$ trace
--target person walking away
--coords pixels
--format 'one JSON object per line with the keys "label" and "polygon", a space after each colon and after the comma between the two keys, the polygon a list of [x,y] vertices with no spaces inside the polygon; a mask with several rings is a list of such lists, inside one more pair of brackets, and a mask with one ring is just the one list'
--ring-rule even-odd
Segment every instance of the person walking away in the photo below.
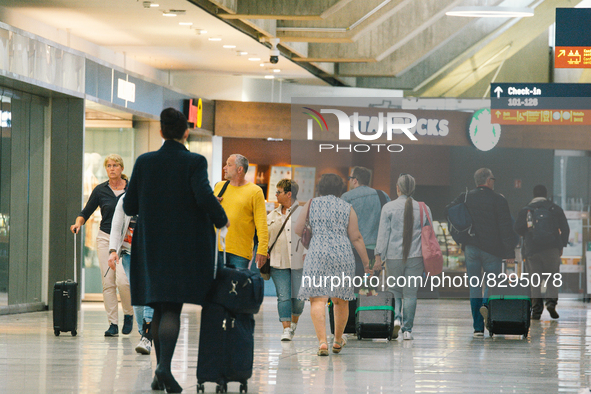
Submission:
{"label": "person walking away", "polygon": [[143,154],[137,159],[123,204],[125,215],[138,217],[133,237],[130,270],[132,300],[134,305],[148,305],[155,309],[151,325],[157,362],[152,390],[165,390],[169,393],[180,393],[182,388],[172,375],[171,363],[180,329],[180,316],[183,303],[203,304],[214,279],[215,227],[221,228],[230,224],[223,209],[213,194],[209,184],[206,159],[201,155],[189,152],[184,144],[189,134],[187,120],[183,114],[174,108],[166,108],[160,115],[161,135],[165,141],[158,151]]}
{"label": "person walking away", "polygon": [[103,295],[103,300],[109,323],[109,328],[105,331],[104,336],[109,337],[117,337],[119,332],[118,323],[118,304],[117,291],[118,289],[124,314],[123,334],[129,334],[133,327],[133,311],[131,300],[129,282],[123,268],[119,265],[118,270],[111,270],[108,265],[110,233],[114,211],[118,201],[127,188],[127,176],[123,175],[124,165],[121,155],[111,154],[104,159],[104,166],[109,179],[105,182],[98,185],[94,188],[85,206],[70,229],[74,233],[78,233],[82,225],[86,223],[95,210],[100,207],[101,219],[99,230],[96,240],[98,259],[102,277]]}
{"label": "person walking away", "polygon": [[494,192],[495,178],[491,170],[487,168],[481,168],[475,172],[474,177],[476,188],[468,192],[467,199],[464,192],[445,208],[445,218],[449,208],[464,201],[472,220],[472,226],[475,236],[469,238],[466,245],[462,245],[465,255],[468,279],[470,288],[470,301],[473,320],[474,337],[483,339],[488,313],[488,287],[483,293],[481,279],[483,270],[487,275],[491,273],[498,276],[501,272],[503,258],[509,264],[514,262],[515,254],[515,236],[512,226],[512,220],[507,200],[500,194]]}
{"label": "person walking away", "polygon": [[[532,320],[540,320],[544,307],[544,301],[550,316],[554,319],[558,319],[559,315],[556,310],[559,289],[554,284],[555,275],[559,273],[563,248],[568,244],[570,229],[566,217],[562,208],[547,199],[547,188],[543,185],[536,185],[533,190],[533,198],[519,213],[514,226],[515,232],[524,237],[523,255],[525,259],[525,267],[530,279],[532,296]],[[551,275],[546,284],[546,296],[542,297],[541,286],[549,274]]]}
{"label": "person walking away", "polygon": [[[252,256],[254,245],[253,239],[256,231],[259,242],[255,259],[258,269],[265,263],[267,256],[268,230],[267,226],[265,201],[262,189],[258,186],[244,179],[249,165],[248,159],[241,154],[231,154],[227,160],[224,170],[225,178],[229,182],[222,196],[218,198],[228,217],[233,226],[229,228],[226,237],[226,264],[239,268],[247,268]],[[226,182],[218,182],[214,188],[214,194],[218,196]],[[219,261],[223,261],[223,249],[219,243]]]}
{"label": "person walking away", "polygon": [[[131,217],[124,214],[123,207],[123,199],[124,195],[122,195],[117,204],[113,217],[111,229],[109,246],[110,252],[108,264],[111,269],[115,270],[120,258],[125,272],[128,278],[130,277],[130,267],[131,245],[132,239],[137,217]],[[151,353],[152,343],[151,323],[153,315],[153,309],[149,306],[133,306],[135,316],[141,338],[135,349],[137,353],[149,355]]]}
{"label": "person walking away", "polygon": [[[403,340],[413,340],[412,332],[417,303],[418,284],[416,279],[422,276],[424,269],[421,240],[421,229],[420,210],[419,203],[412,198],[417,184],[413,176],[407,174],[403,174],[398,177],[396,187],[398,198],[384,205],[381,215],[377,240],[375,250],[376,266],[381,266],[385,260],[388,276],[396,279],[394,286],[389,288],[395,295],[395,316],[393,337],[397,339],[399,330],[402,330]],[[399,277],[405,277],[405,285],[402,289],[396,285]],[[430,208],[425,205],[428,214],[431,218]]]}
{"label": "person walking away", "polygon": [[[357,216],[350,204],[339,198],[344,188],[344,181],[337,174],[323,174],[318,185],[319,197],[308,201],[303,208],[295,227],[295,233],[301,236],[305,225],[307,213],[309,208],[309,220],[312,230],[312,236],[304,262],[301,287],[298,296],[300,300],[311,300],[311,315],[319,344],[317,356],[329,356],[325,320],[326,304],[329,297],[333,301],[335,328],[332,353],[340,353],[347,341],[343,333],[348,319],[349,309],[348,302],[355,299],[352,282],[355,272],[355,264],[351,246],[353,245],[361,257],[366,273],[371,273],[365,245],[357,224]],[[331,279],[340,277],[340,283]]]}
{"label": "person walking away", "polygon": [[292,230],[292,224],[296,222],[301,212],[297,198],[299,187],[295,181],[288,179],[281,179],[276,186],[276,196],[280,205],[266,216],[269,234],[269,244],[274,246],[270,253],[271,263],[270,275],[276,287],[277,303],[279,319],[283,326],[283,333],[280,341],[289,341],[293,339],[299,318],[303,311],[305,302],[297,298],[302,276],[303,262],[303,247],[298,244],[298,236]]}

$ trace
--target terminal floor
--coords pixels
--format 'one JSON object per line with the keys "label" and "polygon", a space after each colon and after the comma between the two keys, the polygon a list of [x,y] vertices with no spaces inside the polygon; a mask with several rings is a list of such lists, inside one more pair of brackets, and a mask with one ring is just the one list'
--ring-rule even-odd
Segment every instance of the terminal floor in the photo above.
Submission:
{"label": "terminal floor", "polygon": [[[558,309],[561,318],[554,322],[545,311],[541,321],[533,321],[529,338],[512,337],[473,338],[468,300],[418,300],[413,341],[376,341],[351,339],[341,354],[324,357],[316,356],[317,344],[307,305],[293,342],[280,342],[281,326],[277,319],[276,298],[266,297],[261,311],[256,317],[254,372],[248,383],[249,393],[549,393],[588,392],[591,379],[591,305],[578,301],[560,301]],[[63,333],[58,338],[53,335],[51,311],[0,316],[0,393],[151,393],[150,386],[156,364],[154,355],[138,355],[133,349],[140,338],[135,328],[131,335],[108,338],[102,336],[107,325],[102,303],[83,303],[79,317],[78,337]],[[186,305],[183,311],[181,332],[173,361],[173,373],[186,393],[195,393],[200,307]],[[229,383],[228,392],[239,392],[238,383]],[[206,392],[215,392],[215,383],[205,383]]]}

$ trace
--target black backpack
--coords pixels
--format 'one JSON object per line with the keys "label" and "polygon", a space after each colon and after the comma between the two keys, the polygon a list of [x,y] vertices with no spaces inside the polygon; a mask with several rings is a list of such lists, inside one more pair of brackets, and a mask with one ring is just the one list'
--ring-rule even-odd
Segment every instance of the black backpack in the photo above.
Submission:
{"label": "black backpack", "polygon": [[468,192],[467,190],[464,196],[464,201],[454,205],[447,206],[447,212],[448,230],[454,241],[458,244],[466,245],[470,238],[474,237],[475,233],[472,227],[473,224],[471,216],[466,205]]}
{"label": "black backpack", "polygon": [[528,229],[531,233],[531,238],[534,243],[541,246],[554,243],[556,239],[556,224],[554,218],[550,209],[552,205],[551,201],[543,204],[531,206],[528,206],[528,212],[526,220],[529,221],[529,214],[531,213],[532,228],[530,227],[528,222]]}

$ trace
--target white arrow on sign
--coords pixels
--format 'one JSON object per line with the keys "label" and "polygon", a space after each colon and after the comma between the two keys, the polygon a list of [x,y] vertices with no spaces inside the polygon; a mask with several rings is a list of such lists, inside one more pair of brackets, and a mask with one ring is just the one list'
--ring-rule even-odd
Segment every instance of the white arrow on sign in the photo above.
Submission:
{"label": "white arrow on sign", "polygon": [[496,86],[498,87],[494,89],[494,93],[498,94],[497,95],[497,98],[499,98],[501,93],[503,92],[503,90],[500,86]]}

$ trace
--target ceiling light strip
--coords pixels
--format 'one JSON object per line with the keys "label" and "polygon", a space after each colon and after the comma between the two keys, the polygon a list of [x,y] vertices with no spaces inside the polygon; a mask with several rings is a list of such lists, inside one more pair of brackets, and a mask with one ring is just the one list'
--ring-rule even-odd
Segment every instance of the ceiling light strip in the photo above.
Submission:
{"label": "ceiling light strip", "polygon": [[502,17],[506,18],[519,17],[529,17],[534,16],[534,11],[527,7],[513,7],[479,6],[464,6],[462,7],[457,7],[445,13],[449,16],[468,17]]}

